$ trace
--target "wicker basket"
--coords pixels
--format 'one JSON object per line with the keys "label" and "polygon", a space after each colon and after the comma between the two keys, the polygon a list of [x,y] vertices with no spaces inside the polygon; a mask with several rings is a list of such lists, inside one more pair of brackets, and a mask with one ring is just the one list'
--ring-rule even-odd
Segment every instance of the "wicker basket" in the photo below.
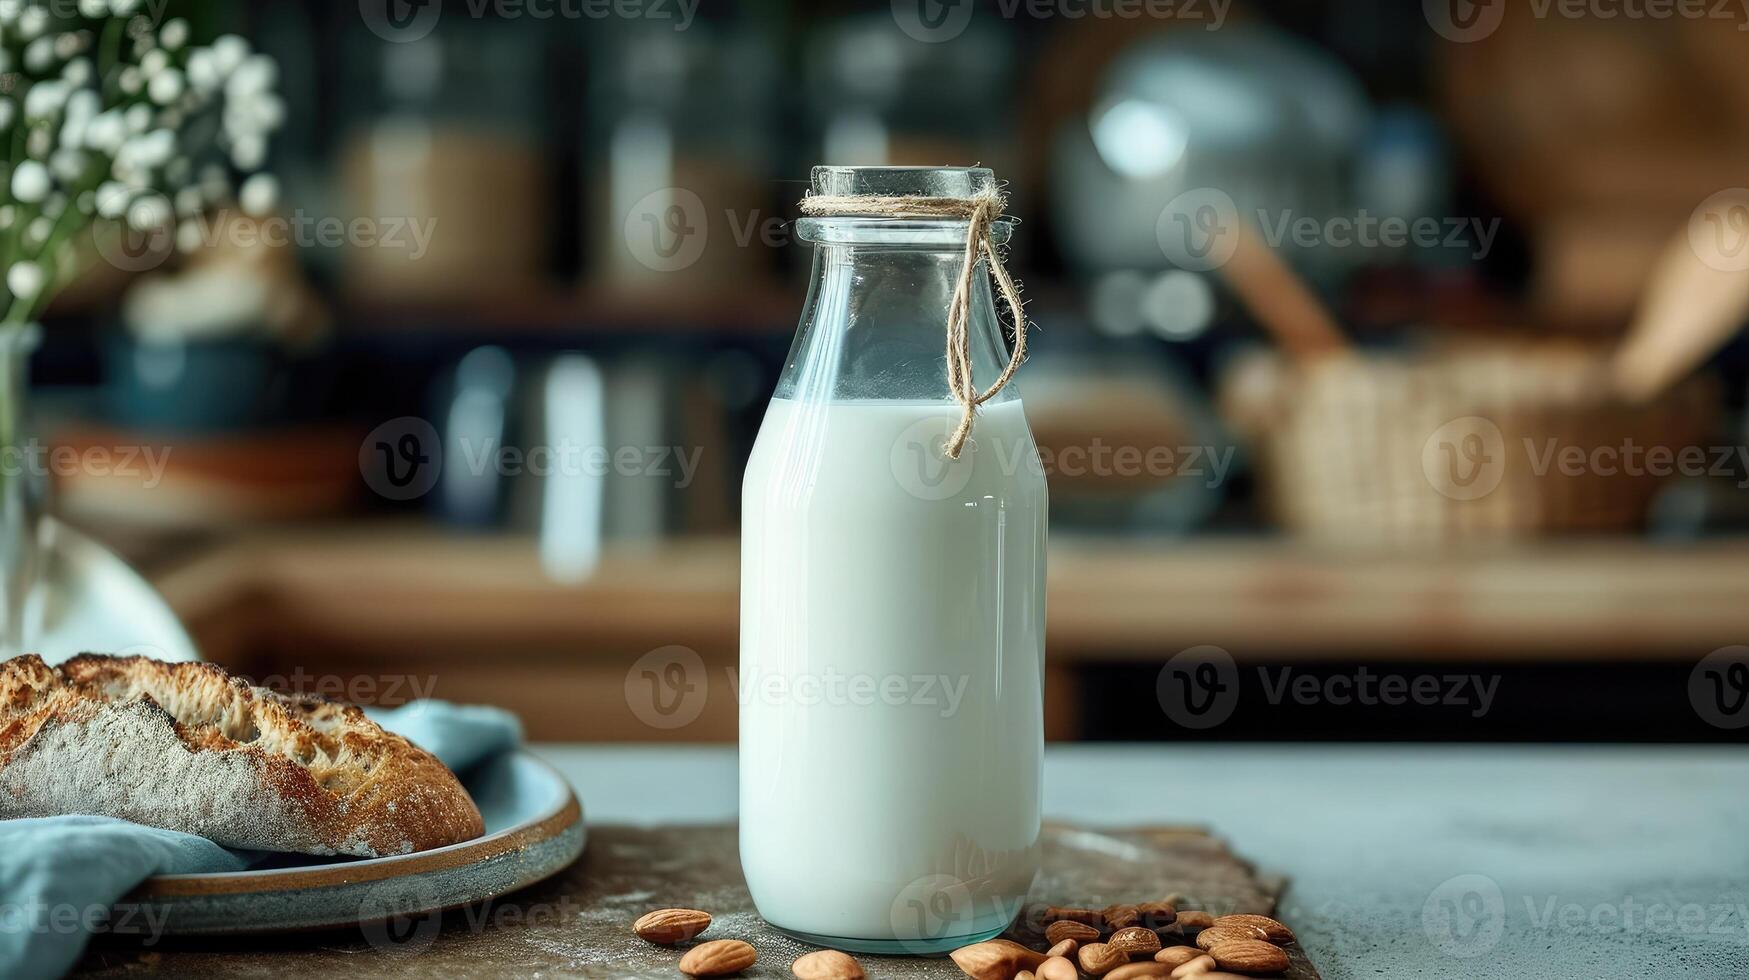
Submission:
{"label": "wicker basket", "polygon": [[1626,406],[1610,396],[1606,359],[1597,351],[1570,345],[1504,344],[1450,348],[1412,356],[1342,354],[1300,366],[1254,361],[1230,377],[1223,399],[1236,421],[1260,443],[1262,475],[1269,507],[1282,526],[1313,537],[1360,543],[1425,543],[1480,536],[1522,536],[1546,533],[1617,531],[1642,527],[1652,498],[1685,448],[1692,454],[1717,419],[1718,399],[1713,384],[1692,381],[1647,406]]}

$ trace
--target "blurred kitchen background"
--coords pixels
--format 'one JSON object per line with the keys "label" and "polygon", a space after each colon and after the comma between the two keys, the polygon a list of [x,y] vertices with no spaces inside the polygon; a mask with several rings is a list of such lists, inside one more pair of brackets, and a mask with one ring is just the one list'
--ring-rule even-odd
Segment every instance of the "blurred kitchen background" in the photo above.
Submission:
{"label": "blurred kitchen background", "polygon": [[[1018,381],[1052,481],[1048,725],[1053,739],[1736,740],[1749,722],[1749,649],[1749,609],[1748,344],[1735,337],[1749,306],[1749,17],[1741,9],[1617,17],[1619,6],[1387,0],[734,3],[408,0],[305,3],[170,4],[194,23],[242,34],[277,60],[285,121],[266,158],[280,185],[276,220],[225,216],[189,255],[120,247],[49,310],[30,370],[34,430],[84,463],[55,468],[52,510],[140,570],[207,657],[260,678],[347,679],[343,694],[392,704],[414,693],[511,706],[545,740],[732,740],[740,471],[800,313],[810,255],[791,227],[812,164],[985,164],[1005,178],[1019,225],[1009,264],[1025,283],[1035,351]],[[1247,690],[1224,723],[1200,729],[1169,708],[1162,667],[1201,646]],[[1380,677],[1488,680],[1491,698],[1345,701],[1331,693]],[[674,663],[708,680],[708,695],[678,714],[650,714],[643,686]],[[570,467],[540,452],[561,445],[624,451],[623,465]],[[1585,460],[1528,472],[1548,445]],[[1272,684],[1307,676],[1325,693],[1304,700]],[[480,462],[491,446],[517,450],[503,466]]]}

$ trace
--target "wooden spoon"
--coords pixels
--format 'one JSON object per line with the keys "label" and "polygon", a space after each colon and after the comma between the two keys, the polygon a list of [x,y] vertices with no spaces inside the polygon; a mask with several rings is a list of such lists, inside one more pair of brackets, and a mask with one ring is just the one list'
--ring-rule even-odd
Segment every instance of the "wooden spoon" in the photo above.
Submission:
{"label": "wooden spoon", "polygon": [[1649,401],[1689,374],[1735,334],[1749,315],[1749,271],[1725,271],[1705,263],[1692,246],[1686,226],[1666,248],[1655,267],[1632,326],[1614,356],[1612,366],[1613,385],[1620,396],[1635,403]]}
{"label": "wooden spoon", "polygon": [[1311,360],[1347,349],[1347,341],[1335,317],[1313,289],[1275,252],[1248,221],[1240,219],[1237,229],[1238,240],[1232,255],[1220,268],[1221,274],[1240,301],[1289,355],[1296,360]]}

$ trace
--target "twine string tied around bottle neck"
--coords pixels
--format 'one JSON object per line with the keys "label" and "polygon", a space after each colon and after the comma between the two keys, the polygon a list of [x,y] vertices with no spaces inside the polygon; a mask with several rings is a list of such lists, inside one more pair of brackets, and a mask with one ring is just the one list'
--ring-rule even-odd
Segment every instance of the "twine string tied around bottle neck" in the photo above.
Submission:
{"label": "twine string tied around bottle neck", "polygon": [[[1002,215],[1006,202],[1005,195],[992,193],[969,197],[843,195],[808,195],[799,203],[802,214],[813,217],[960,218],[968,222],[963,260],[946,315],[946,347],[947,379],[950,390],[963,409],[961,419],[944,447],[948,458],[958,459],[974,425],[977,408],[1005,389],[1026,357],[1027,334],[1023,300],[991,237],[994,223]],[[973,378],[971,358],[971,309],[980,257],[986,261],[989,273],[1014,320],[1015,338],[1009,360],[1000,374],[988,387],[980,392]]]}

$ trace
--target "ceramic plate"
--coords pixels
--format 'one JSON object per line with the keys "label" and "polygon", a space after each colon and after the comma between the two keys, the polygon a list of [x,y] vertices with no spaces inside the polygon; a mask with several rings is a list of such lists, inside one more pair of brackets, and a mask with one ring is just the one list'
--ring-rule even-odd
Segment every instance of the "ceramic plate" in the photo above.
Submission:
{"label": "ceramic plate", "polygon": [[560,773],[524,750],[489,763],[464,781],[484,817],[486,835],[474,840],[427,851],[387,858],[328,860],[287,855],[270,858],[271,865],[240,872],[156,876],[124,898],[123,905],[138,905],[149,921],[164,921],[164,933],[188,935],[275,932],[380,923],[480,902],[545,879],[570,865],[584,850],[585,831],[580,804]]}

